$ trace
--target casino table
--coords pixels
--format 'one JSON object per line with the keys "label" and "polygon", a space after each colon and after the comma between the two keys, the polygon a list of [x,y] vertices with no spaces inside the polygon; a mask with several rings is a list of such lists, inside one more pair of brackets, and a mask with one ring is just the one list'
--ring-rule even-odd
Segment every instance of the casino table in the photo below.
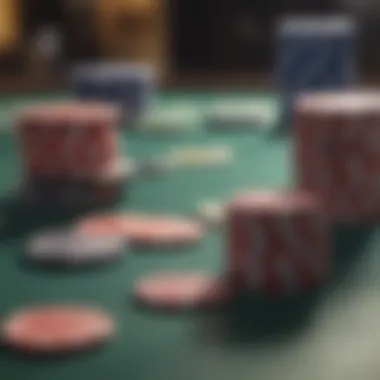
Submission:
{"label": "casino table", "polygon": [[[379,347],[378,331],[380,268],[380,235],[375,225],[343,225],[334,227],[332,242],[333,263],[331,279],[322,288],[312,292],[279,298],[259,297],[243,297],[222,310],[194,313],[166,314],[140,309],[131,300],[132,285],[139,276],[156,271],[177,270],[200,270],[218,274],[223,270],[226,247],[222,229],[209,231],[200,245],[190,249],[167,252],[142,251],[129,253],[119,261],[97,268],[55,271],[28,266],[23,259],[23,246],[26,236],[42,226],[69,222],[73,215],[41,207],[28,207],[17,202],[13,194],[21,176],[16,137],[11,128],[12,112],[29,103],[69,97],[64,93],[40,93],[36,94],[12,94],[0,98],[2,123],[0,138],[1,198],[0,265],[0,316],[29,305],[47,302],[74,302],[104,307],[115,319],[119,328],[115,338],[100,348],[81,354],[47,358],[27,356],[11,351],[5,347],[0,348],[0,378],[16,380],[31,379],[45,380],[89,379],[93,380],[116,379],[150,380],[273,379],[367,379],[369,370],[379,374],[378,359],[372,355]],[[174,145],[227,144],[234,150],[235,158],[231,164],[224,166],[188,168],[137,181],[129,187],[122,202],[114,207],[119,210],[158,211],[192,214],[199,199],[212,198],[226,200],[240,189],[256,187],[280,189],[293,186],[292,143],[289,137],[266,131],[211,132],[199,125],[194,132],[174,135],[152,134],[124,131],[119,142],[125,154],[140,158],[150,158],[162,154]],[[193,92],[162,92],[158,98],[162,104],[178,101],[188,102],[201,111],[210,100],[223,97],[252,97],[273,99],[273,93],[219,93]]]}

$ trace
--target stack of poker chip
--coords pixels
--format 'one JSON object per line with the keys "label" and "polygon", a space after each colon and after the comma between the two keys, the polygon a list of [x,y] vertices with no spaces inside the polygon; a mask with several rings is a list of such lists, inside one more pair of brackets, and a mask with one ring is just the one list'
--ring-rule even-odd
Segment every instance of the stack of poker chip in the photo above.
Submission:
{"label": "stack of poker chip", "polygon": [[380,94],[375,91],[360,91],[350,92],[342,91],[340,92],[322,92],[302,95],[296,103],[294,132],[296,151],[296,162],[298,186],[304,190],[313,192],[319,195],[330,218],[338,222],[348,222],[376,220],[380,214],[379,178],[380,172],[380,158],[378,145],[380,136]]}
{"label": "stack of poker chip", "polygon": [[296,191],[287,192],[265,191],[249,191],[235,196],[227,208],[227,276],[235,290],[244,292],[277,295],[302,291],[306,289],[312,289],[324,283],[329,273],[330,266],[329,239],[329,224],[318,197],[308,193]]}
{"label": "stack of poker chip", "polygon": [[146,64],[138,63],[106,63],[92,63],[84,64],[77,66],[72,73],[72,86],[74,93],[79,99],[87,101],[104,101],[116,104],[123,112],[123,117],[127,120],[136,120],[141,118],[148,110],[152,103],[154,94],[155,82],[155,75],[152,67]]}
{"label": "stack of poker chip", "polygon": [[62,204],[83,206],[88,205],[106,204],[119,198],[123,191],[128,172],[128,165],[126,160],[122,158],[118,148],[118,133],[119,111],[115,106],[102,103],[78,102],[62,102],[36,105],[23,110],[18,121],[17,128],[20,146],[23,172],[23,179],[20,191],[24,199]]}
{"label": "stack of poker chip", "polygon": [[[354,84],[356,68],[356,23],[351,17],[343,16],[288,16],[278,21],[276,33],[276,73],[278,87],[284,101],[284,118],[286,122],[291,118],[295,97],[304,92],[327,90],[339,90],[347,88]],[[282,123],[286,126],[290,123]]]}

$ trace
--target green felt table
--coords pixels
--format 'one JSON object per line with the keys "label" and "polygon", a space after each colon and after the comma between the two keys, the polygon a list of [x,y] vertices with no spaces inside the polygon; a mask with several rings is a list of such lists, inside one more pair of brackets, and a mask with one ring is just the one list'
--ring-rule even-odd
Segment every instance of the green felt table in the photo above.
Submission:
{"label": "green felt table", "polygon": [[[209,232],[200,245],[190,250],[170,252],[143,251],[130,253],[119,261],[103,267],[83,270],[51,271],[28,266],[23,260],[23,244],[27,235],[44,225],[70,219],[70,215],[52,215],[48,209],[26,210],[12,200],[11,193],[20,181],[20,169],[16,136],[9,132],[11,119],[9,112],[30,102],[66,98],[66,94],[37,94],[9,95],[0,99],[4,133],[0,134],[1,209],[2,226],[0,245],[0,316],[29,305],[50,302],[75,302],[104,307],[115,319],[119,328],[116,337],[103,347],[84,354],[49,359],[24,356],[10,351],[4,347],[0,349],[0,378],[16,380],[29,379],[47,380],[112,379],[151,380],[190,379],[315,379],[332,380],[347,378],[363,379],[367,377],[348,377],[361,366],[355,362],[369,338],[357,349],[358,332],[368,328],[380,316],[380,309],[375,307],[379,281],[380,259],[379,250],[380,236],[375,226],[342,226],[335,229],[333,240],[333,277],[326,286],[317,292],[279,299],[257,298],[242,306],[242,302],[231,310],[197,314],[167,315],[139,309],[133,304],[130,297],[133,284],[140,276],[156,271],[179,270],[199,270],[215,273],[223,271],[225,246],[223,230]],[[231,145],[236,159],[227,166],[182,169],[153,179],[140,180],[133,185],[117,209],[192,214],[198,200],[208,198],[227,199],[240,189],[249,187],[284,188],[293,184],[291,139],[262,131],[244,132],[208,132],[199,124],[195,131],[177,135],[154,135],[126,132],[120,137],[121,147],[126,155],[147,158],[162,154],[175,145],[219,143]],[[271,93],[249,94],[178,92],[161,94],[159,100],[162,104],[178,101],[190,103],[200,110],[211,100],[225,96],[236,97],[254,96],[273,99]]]}

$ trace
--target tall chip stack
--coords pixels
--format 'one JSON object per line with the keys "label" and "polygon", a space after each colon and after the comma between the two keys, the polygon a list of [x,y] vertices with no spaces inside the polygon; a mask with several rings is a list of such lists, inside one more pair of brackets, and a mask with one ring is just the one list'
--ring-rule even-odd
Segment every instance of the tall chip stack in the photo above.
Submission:
{"label": "tall chip stack", "polygon": [[127,161],[121,157],[118,146],[118,125],[120,117],[119,110],[114,106],[102,103],[66,102],[37,105],[23,110],[18,121],[17,128],[19,138],[23,171],[23,182],[20,189],[23,196],[30,200],[75,205],[100,204],[115,200],[122,192],[127,174]]}
{"label": "tall chip stack", "polygon": [[288,294],[314,288],[324,283],[329,273],[330,267],[329,234],[329,221],[324,215],[320,202],[312,195],[306,193],[294,192],[251,191],[246,193],[238,194],[230,203],[227,210],[227,276],[238,290],[242,292],[276,295]]}
{"label": "tall chip stack", "polygon": [[380,153],[379,149],[380,135],[380,94],[376,92],[343,92],[325,92],[302,95],[297,102],[295,108],[295,121],[294,130],[296,153],[296,173],[298,185],[302,190],[311,191],[320,196],[323,201],[326,211],[333,220],[353,222],[378,219],[380,215]]}
{"label": "tall chip stack", "polygon": [[292,117],[294,98],[302,92],[308,92],[346,89],[353,85],[355,81],[356,63],[355,59],[356,53],[356,25],[353,19],[345,16],[288,16],[278,22],[276,33],[276,72],[278,88],[283,100],[283,120],[282,127],[289,125]]}
{"label": "tall chip stack", "polygon": [[153,100],[155,91],[155,79],[153,68],[147,64],[135,63],[95,63],[93,64],[84,64],[80,65],[73,70],[72,77],[72,85],[73,91],[78,99],[88,101],[104,101],[113,103],[120,107],[123,111],[123,115],[126,120],[136,120],[149,109]]}

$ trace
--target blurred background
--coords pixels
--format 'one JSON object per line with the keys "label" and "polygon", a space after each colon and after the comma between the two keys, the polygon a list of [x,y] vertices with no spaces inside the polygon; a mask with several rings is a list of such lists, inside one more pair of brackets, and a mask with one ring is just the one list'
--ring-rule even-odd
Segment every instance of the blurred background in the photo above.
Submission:
{"label": "blurred background", "polygon": [[195,85],[200,86],[227,85],[234,86],[244,85],[267,86],[271,84],[273,61],[273,41],[274,25],[278,16],[285,13],[314,14],[324,14],[346,12],[353,14],[360,25],[359,62],[362,81],[372,83],[380,74],[380,51],[377,47],[380,36],[380,2],[375,0],[279,0],[274,2],[266,0],[0,0],[0,90],[45,87],[61,87],[65,82],[65,74],[76,62],[86,60],[122,59],[146,61],[154,64],[159,71],[162,82],[169,86]]}

